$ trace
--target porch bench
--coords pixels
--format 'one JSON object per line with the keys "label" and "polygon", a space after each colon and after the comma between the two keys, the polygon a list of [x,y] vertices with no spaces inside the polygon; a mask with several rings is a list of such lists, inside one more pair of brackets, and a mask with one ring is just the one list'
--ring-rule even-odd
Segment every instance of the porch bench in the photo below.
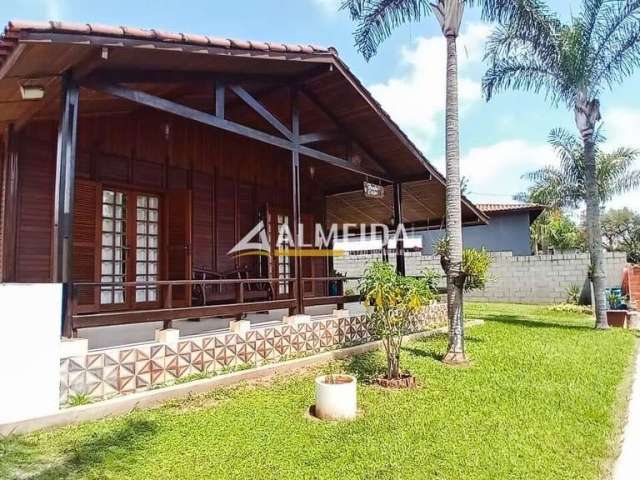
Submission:
{"label": "porch bench", "polygon": [[[226,304],[235,302],[240,303],[262,301],[268,301],[273,298],[272,289],[270,282],[248,282],[242,285],[242,291],[239,293],[239,286],[223,285],[206,285],[194,284],[192,287],[192,305],[197,306]],[[197,280],[247,280],[251,278],[250,273],[247,268],[223,272],[217,272],[201,268],[193,269],[192,279]]]}

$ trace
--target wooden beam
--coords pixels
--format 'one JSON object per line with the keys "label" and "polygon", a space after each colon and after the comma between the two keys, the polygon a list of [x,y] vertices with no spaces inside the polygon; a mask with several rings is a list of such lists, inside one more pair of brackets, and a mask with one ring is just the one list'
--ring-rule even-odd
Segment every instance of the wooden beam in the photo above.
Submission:
{"label": "wooden beam", "polygon": [[228,74],[210,71],[153,70],[141,69],[110,69],[94,72],[85,78],[90,82],[125,83],[151,83],[155,84],[166,83],[180,83],[184,82],[195,83],[210,83],[214,80],[227,84],[238,84],[244,82],[258,82],[271,85],[289,85],[298,79],[300,75],[280,75],[264,73]]}
{"label": "wooden beam", "polygon": [[195,109],[140,91],[112,84],[81,82],[83,87],[124,99],[214,127],[291,151],[298,150],[300,154],[321,160],[332,165],[366,176],[392,183],[392,180],[376,172],[357,166],[346,160],[305,146],[295,145],[291,141],[241,124],[217,117],[208,113]]}
{"label": "wooden beam", "polygon": [[240,314],[248,312],[256,312],[289,308],[295,305],[293,298],[280,300],[205,306],[164,309],[141,310],[118,312],[108,312],[73,316],[73,329],[93,327],[162,321],[190,318],[200,318],[214,316],[223,316]]}
{"label": "wooden beam", "polygon": [[225,84],[219,81],[216,81],[215,86],[215,114],[217,118],[224,119],[225,117],[225,101],[226,103],[225,94]]}
{"label": "wooden beam", "polygon": [[[394,183],[393,186],[394,212],[394,222],[397,232],[397,227],[403,223],[402,204],[402,184],[398,183]],[[404,253],[404,239],[402,236],[398,236],[396,240],[396,270],[399,275],[405,276],[406,272]]]}
{"label": "wooden beam", "polygon": [[340,121],[337,117],[321,100],[321,99],[307,88],[302,87],[301,91],[305,96],[310,101],[326,116],[342,131],[351,139],[356,146],[366,154],[370,161],[371,161],[388,177],[389,173],[378,158],[370,150],[363,146],[355,134],[345,125]]}
{"label": "wooden beam", "polygon": [[20,58],[26,48],[26,45],[20,42],[14,49],[13,51],[5,61],[0,68],[0,80],[4,79],[16,63]]}
{"label": "wooden beam", "polygon": [[325,131],[302,134],[300,136],[300,144],[307,144],[328,141],[334,141],[338,142],[347,140],[344,134],[337,130],[332,130],[330,131]]}
{"label": "wooden beam", "polygon": [[75,171],[79,88],[69,73],[63,77],[62,104],[61,116],[59,120],[55,188],[53,251],[53,282],[63,283],[63,318],[62,325],[63,335],[70,337],[72,333],[70,318],[70,309],[73,302],[73,291],[71,287],[73,260],[73,216],[75,181]]}
{"label": "wooden beam", "polygon": [[4,194],[2,201],[3,208],[2,229],[2,250],[0,253],[2,256],[2,270],[0,273],[0,282],[8,282],[15,281],[16,267],[17,214],[18,202],[18,173],[19,169],[18,146],[18,134],[12,125],[9,125],[5,131],[5,149],[3,174],[2,176],[3,182],[2,191]]}
{"label": "wooden beam", "polygon": [[[302,242],[299,236],[301,217],[300,166],[299,150],[294,148],[292,151],[292,165],[291,169],[292,183],[292,203],[293,235],[295,244],[293,248],[297,249]],[[302,269],[302,259],[299,254],[295,254],[294,258],[295,270],[295,281],[294,286],[297,310],[298,314],[304,314],[304,285],[302,279],[303,274]],[[292,126],[291,130],[293,142],[298,147],[300,125],[299,100],[297,88],[292,88],[291,93],[291,112]]]}
{"label": "wooden beam", "polygon": [[231,85],[231,90],[241,99],[272,126],[288,139],[291,140],[293,136],[292,132],[260,102],[257,100],[248,92],[242,87],[238,85]]}

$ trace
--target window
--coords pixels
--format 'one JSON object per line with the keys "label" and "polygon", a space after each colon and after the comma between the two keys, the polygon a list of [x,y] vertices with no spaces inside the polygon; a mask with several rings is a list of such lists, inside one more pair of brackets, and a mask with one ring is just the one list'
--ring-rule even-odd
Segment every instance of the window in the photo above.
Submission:
{"label": "window", "polygon": [[[126,204],[127,198],[125,193],[112,190],[103,190],[102,196],[101,253],[101,282],[117,284],[125,281],[126,269]],[[114,285],[101,287],[100,304],[122,304],[125,300],[124,288]]]}
{"label": "window", "polygon": [[[277,270],[279,279],[291,279],[291,264],[289,256],[281,255],[277,255]],[[288,294],[290,290],[290,283],[287,281],[278,282],[278,294],[283,295]],[[281,232],[281,227],[288,224],[289,222],[288,216],[279,214],[277,217],[277,233]],[[277,248],[291,247],[289,245],[276,245]]]}
{"label": "window", "polygon": [[[159,199],[157,196],[137,194],[136,211],[136,255],[135,260],[136,278],[136,282],[154,282],[158,280],[159,255]],[[157,300],[157,287],[149,286],[143,286],[141,287],[136,287],[136,302],[153,302]]]}

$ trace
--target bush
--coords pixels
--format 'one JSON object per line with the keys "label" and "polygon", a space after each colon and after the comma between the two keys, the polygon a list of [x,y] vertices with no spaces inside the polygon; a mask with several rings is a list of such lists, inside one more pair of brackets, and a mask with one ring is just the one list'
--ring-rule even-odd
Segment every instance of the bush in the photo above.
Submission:
{"label": "bush", "polygon": [[589,306],[580,305],[568,303],[561,303],[563,304],[558,304],[546,307],[547,310],[552,312],[565,313],[592,314],[592,312]]}
{"label": "bush", "polygon": [[[479,250],[477,249],[468,248],[463,250],[462,267],[462,274],[464,278],[464,290],[467,291],[479,289],[484,289],[489,279],[489,270],[491,263],[491,257],[487,251],[483,248]],[[434,250],[436,255],[440,256],[441,265],[446,274],[451,266],[450,255],[450,242],[449,238],[445,236],[438,241],[434,246]]]}
{"label": "bush", "polygon": [[431,285],[432,277],[405,277],[397,274],[394,268],[387,262],[377,261],[368,266],[360,285],[360,291],[367,310],[367,317],[374,334],[382,340],[387,360],[387,379],[396,379],[401,377],[400,366],[400,353],[403,336],[407,333],[408,326],[423,307],[437,296]]}
{"label": "bush", "polygon": [[567,304],[578,305],[580,297],[581,289],[578,285],[572,285],[567,288],[567,298],[566,302]]}

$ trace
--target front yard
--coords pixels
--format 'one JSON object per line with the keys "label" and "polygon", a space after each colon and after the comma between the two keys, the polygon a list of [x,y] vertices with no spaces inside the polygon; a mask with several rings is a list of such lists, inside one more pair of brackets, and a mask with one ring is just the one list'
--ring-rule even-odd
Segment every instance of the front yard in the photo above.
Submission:
{"label": "front yard", "polygon": [[[411,391],[386,391],[376,386],[362,385],[358,388],[362,416],[352,423],[328,424],[308,419],[305,413],[313,399],[313,371],[256,384],[214,391],[209,394],[112,419],[0,441],[0,478],[187,479],[237,478],[242,479],[386,479],[411,478],[444,479],[598,479],[606,472],[617,449],[620,416],[636,339],[632,333],[618,330],[594,332],[589,316],[548,312],[544,307],[472,304],[467,307],[467,317],[486,319],[485,325],[467,330],[467,351],[474,364],[466,369],[447,368],[437,360],[445,353],[446,339],[442,336],[404,345],[404,365],[417,376],[421,386]],[[344,367],[364,380],[383,365],[382,355],[369,354],[345,362]]]}

